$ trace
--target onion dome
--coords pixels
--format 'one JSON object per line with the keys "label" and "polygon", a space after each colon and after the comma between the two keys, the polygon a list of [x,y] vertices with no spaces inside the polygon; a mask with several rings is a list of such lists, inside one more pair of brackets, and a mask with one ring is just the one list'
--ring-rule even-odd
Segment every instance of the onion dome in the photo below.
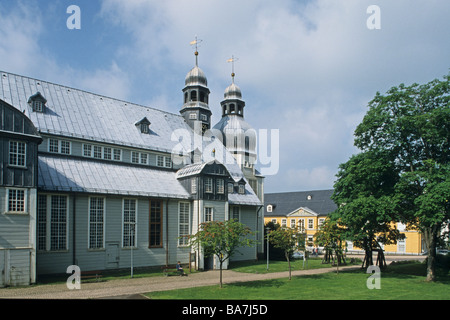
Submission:
{"label": "onion dome", "polygon": [[185,85],[188,86],[196,85],[207,86],[207,79],[204,72],[197,66],[196,66],[190,70],[186,76],[185,81]]}
{"label": "onion dome", "polygon": [[224,94],[224,98],[227,99],[242,99],[242,93],[240,88],[233,82],[230,86],[227,87]]}

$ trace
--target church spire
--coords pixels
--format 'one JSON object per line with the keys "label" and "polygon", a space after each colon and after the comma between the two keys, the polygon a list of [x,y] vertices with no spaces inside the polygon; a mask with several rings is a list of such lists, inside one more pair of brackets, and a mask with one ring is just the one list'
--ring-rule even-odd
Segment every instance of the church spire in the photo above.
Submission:
{"label": "church spire", "polygon": [[239,58],[235,58],[233,54],[232,57],[233,58],[228,59],[227,62],[232,63],[232,74],[231,72],[232,80],[233,85],[234,83],[234,79],[235,75],[234,66],[235,61],[239,60],[237,59]]}
{"label": "church spire", "polygon": [[190,44],[191,46],[195,46],[195,54],[194,52],[196,60],[195,61],[196,67],[198,67],[198,46],[200,42],[201,44],[202,40],[198,39],[197,36],[195,36],[195,40],[191,41]]}
{"label": "church spire", "polygon": [[212,113],[209,107],[209,96],[210,92],[208,88],[207,79],[203,71],[198,66],[198,46],[201,41],[197,37],[189,44],[195,48],[195,67],[190,70],[186,76],[185,81],[185,86],[183,89],[183,105],[180,112],[191,128],[195,128],[196,123],[200,123],[202,130],[205,131],[211,127],[211,117]]}

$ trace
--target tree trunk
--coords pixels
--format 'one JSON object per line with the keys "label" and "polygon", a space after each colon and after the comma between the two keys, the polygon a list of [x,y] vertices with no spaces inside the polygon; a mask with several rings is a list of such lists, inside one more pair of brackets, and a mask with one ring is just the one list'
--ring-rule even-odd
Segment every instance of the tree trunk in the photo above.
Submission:
{"label": "tree trunk", "polygon": [[426,281],[435,281],[436,253],[437,237],[438,231],[440,227],[435,225],[432,227],[426,228],[423,233],[428,253],[427,254],[427,272]]}
{"label": "tree trunk", "polygon": [[222,268],[223,262],[224,261],[220,260],[220,288],[222,288]]}
{"label": "tree trunk", "polygon": [[291,280],[291,266],[289,257],[289,253],[286,252],[285,255],[288,262],[289,270],[289,280]]}

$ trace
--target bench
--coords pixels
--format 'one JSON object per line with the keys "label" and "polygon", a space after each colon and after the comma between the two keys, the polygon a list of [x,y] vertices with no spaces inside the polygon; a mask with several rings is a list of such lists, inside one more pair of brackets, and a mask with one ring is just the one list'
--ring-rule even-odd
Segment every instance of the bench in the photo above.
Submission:
{"label": "bench", "polygon": [[176,265],[170,265],[168,266],[164,266],[160,268],[164,271],[163,272],[164,276],[169,276],[170,273],[177,273],[177,275],[183,276],[187,276],[187,275],[184,271],[185,267],[183,266],[182,265],[183,271],[181,272],[176,269]]}
{"label": "bench", "polygon": [[94,279],[97,281],[99,281],[101,277],[102,279],[102,275],[101,271],[95,270],[91,271],[82,271],[80,275],[80,278],[83,279]]}

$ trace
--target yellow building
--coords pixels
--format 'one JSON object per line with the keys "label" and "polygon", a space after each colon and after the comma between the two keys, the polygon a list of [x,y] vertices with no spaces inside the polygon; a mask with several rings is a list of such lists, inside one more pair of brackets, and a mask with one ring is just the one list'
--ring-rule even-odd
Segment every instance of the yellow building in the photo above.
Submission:
{"label": "yellow building", "polygon": [[[295,192],[273,193],[266,193],[264,196],[264,223],[266,224],[271,221],[280,225],[290,227],[296,226],[300,227],[306,235],[307,245],[307,250],[311,251],[317,247],[314,244],[314,236],[318,231],[321,225],[325,220],[328,214],[336,210],[337,206],[331,199],[333,192],[332,188],[329,190],[322,190]],[[425,251],[421,233],[417,231],[406,230],[405,226],[401,223],[397,223],[397,228],[407,237],[403,240],[399,241],[394,245],[389,245],[383,246],[386,254],[409,254],[416,255],[421,254]],[[351,241],[347,241],[347,253],[362,253],[363,250],[354,246]]]}

